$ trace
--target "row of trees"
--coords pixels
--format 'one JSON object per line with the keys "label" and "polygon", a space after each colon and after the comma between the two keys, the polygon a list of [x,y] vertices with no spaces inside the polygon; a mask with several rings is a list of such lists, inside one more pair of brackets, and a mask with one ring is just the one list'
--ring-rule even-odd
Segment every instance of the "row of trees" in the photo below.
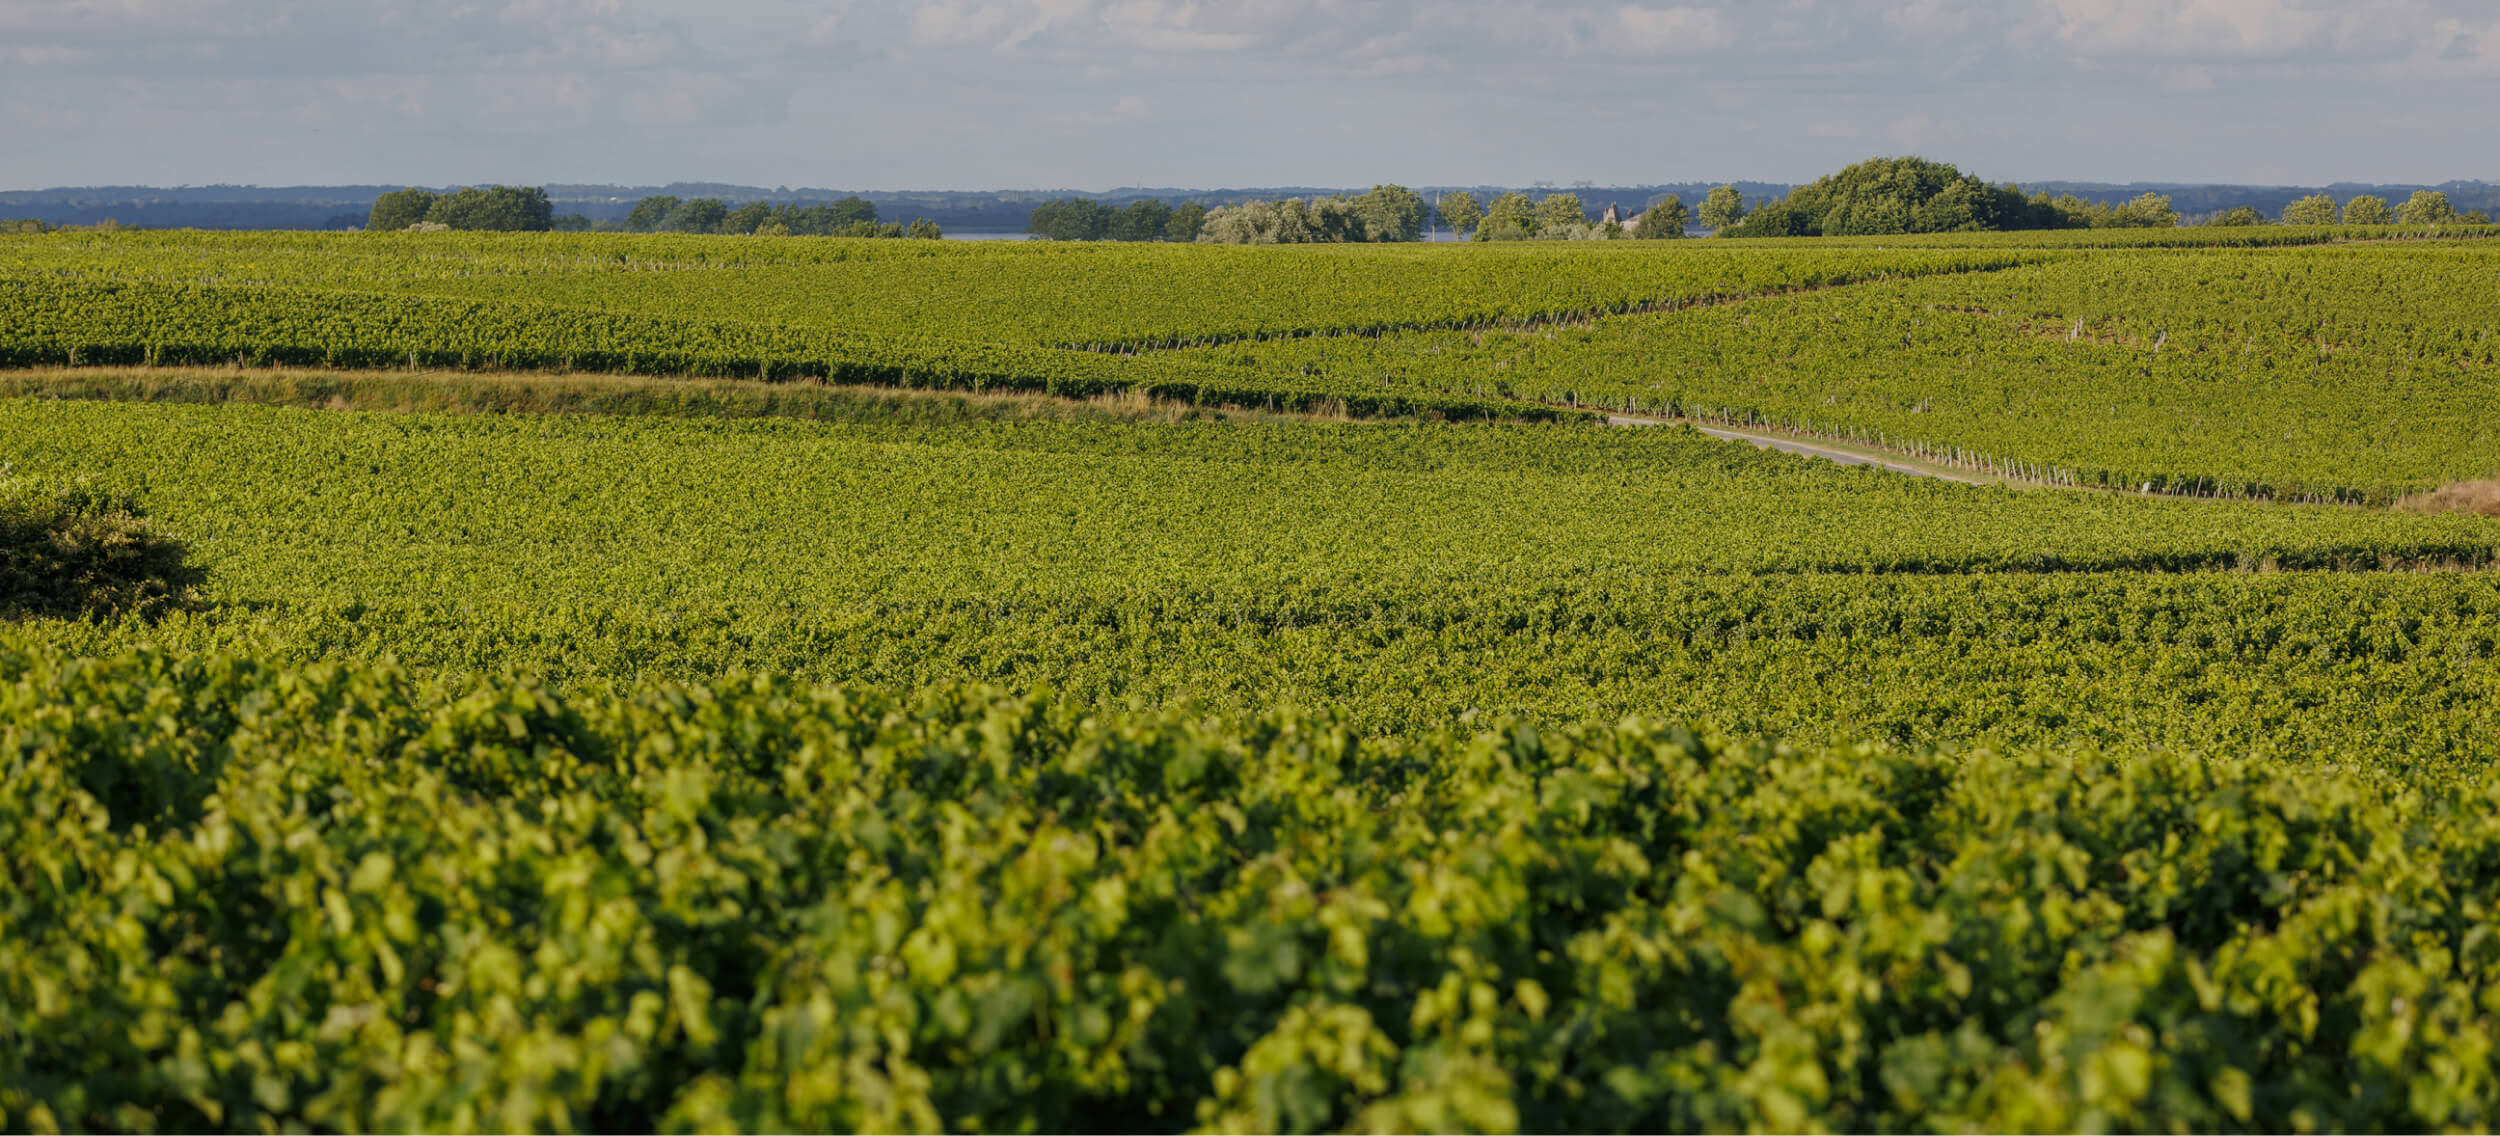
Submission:
{"label": "row of trees", "polygon": [[1432,210],[1420,195],[1399,185],[1380,185],[1364,195],[1257,201],[1211,208],[1192,201],[1176,207],[1155,199],[1140,199],[1121,209],[1093,199],[1071,198],[1047,201],[1033,210],[1026,232],[1045,239],[1069,241],[1095,240],[1193,242],[1247,244],[1338,243],[1414,241],[1423,237]]}
{"label": "row of trees", "polygon": [[1121,210],[1094,199],[1069,198],[1047,201],[1032,211],[1026,232],[1044,239],[1066,241],[1112,241],[1135,242],[1162,241],[1186,243],[1196,241],[1210,209],[1193,201],[1176,207],[1157,199],[1139,199]]}
{"label": "row of trees", "polygon": [[557,226],[551,202],[541,187],[470,187],[439,194],[424,189],[410,188],[379,196],[369,214],[365,226],[368,231],[399,231],[420,225],[467,231],[547,231]]}
{"label": "row of trees", "polygon": [[[2322,193],[2305,197],[2285,207],[2280,221],[2292,225],[2342,225],[2371,226],[2395,224],[2426,227],[2453,224],[2489,224],[2489,219],[2480,209],[2459,213],[2443,191],[2418,190],[2400,207],[2391,208],[2387,199],[2374,195],[2357,195],[2339,208],[2333,198]],[[2212,223],[2220,225],[2261,224],[2265,221],[2255,208],[2243,206],[2225,213]]]}
{"label": "row of trees", "polygon": [[937,239],[943,235],[939,225],[924,218],[906,224],[880,221],[875,203],[854,195],[830,204],[801,205],[752,202],[733,208],[719,198],[682,199],[667,194],[640,199],[621,226],[624,231],[642,233],[659,232],[701,234]]}
{"label": "row of trees", "polygon": [[1399,185],[1380,185],[1364,195],[1317,197],[1307,202],[1294,198],[1221,207],[1209,211],[1197,240],[1207,243],[1258,244],[1392,242],[1413,242],[1423,238],[1432,209],[1419,195]]}

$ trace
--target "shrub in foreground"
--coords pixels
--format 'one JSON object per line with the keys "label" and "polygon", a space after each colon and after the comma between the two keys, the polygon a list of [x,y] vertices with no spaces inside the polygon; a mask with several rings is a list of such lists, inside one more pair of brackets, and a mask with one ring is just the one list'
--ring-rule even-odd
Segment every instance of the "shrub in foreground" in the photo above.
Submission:
{"label": "shrub in foreground", "polygon": [[188,560],[185,544],[155,529],[135,496],[82,482],[64,484],[28,478],[0,476],[0,612],[12,616],[153,615],[184,601],[203,576]]}

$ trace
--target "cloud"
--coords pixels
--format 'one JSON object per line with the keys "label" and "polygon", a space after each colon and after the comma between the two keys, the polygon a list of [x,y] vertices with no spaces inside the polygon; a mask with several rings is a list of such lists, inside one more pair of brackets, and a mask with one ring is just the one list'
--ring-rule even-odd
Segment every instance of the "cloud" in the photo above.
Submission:
{"label": "cloud", "polygon": [[1084,111],[1053,111],[1036,113],[1031,117],[1038,123],[1065,132],[1079,132],[1139,121],[1147,117],[1151,107],[1150,101],[1142,96],[1129,95],[1117,98],[1108,109]]}
{"label": "cloud", "polygon": [[[1811,177],[1878,145],[1929,151],[1995,176],[2162,174],[2283,161],[2373,177],[2410,159],[2426,175],[2500,148],[2500,127],[2479,106],[2500,70],[2500,13],[2486,0],[1413,0],[710,0],[699,9],[664,0],[0,0],[0,146],[20,179],[201,181],[368,176],[432,181],[527,174],[565,181],[648,175],[873,185],[1032,184],[1043,177],[1269,183],[1451,178]],[[2315,145],[2316,122],[2341,123],[2336,147]],[[1169,143],[1136,145],[1149,122]]]}
{"label": "cloud", "polygon": [[1614,24],[1621,37],[1615,41],[1623,50],[1644,54],[1696,54],[1727,48],[1733,37],[1730,22],[1720,10],[1712,8],[1676,7],[1657,9],[1635,6],[1624,6],[1616,10]]}

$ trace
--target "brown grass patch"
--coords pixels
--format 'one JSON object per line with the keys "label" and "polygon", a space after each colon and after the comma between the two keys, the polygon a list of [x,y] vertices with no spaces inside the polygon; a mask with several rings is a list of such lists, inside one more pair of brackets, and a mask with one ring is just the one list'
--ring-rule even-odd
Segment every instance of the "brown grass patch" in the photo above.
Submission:
{"label": "brown grass patch", "polygon": [[2398,503],[2397,508],[2403,511],[2422,513],[2439,513],[2460,512],[2500,518],[2500,477],[2453,484],[2440,489],[2406,498]]}

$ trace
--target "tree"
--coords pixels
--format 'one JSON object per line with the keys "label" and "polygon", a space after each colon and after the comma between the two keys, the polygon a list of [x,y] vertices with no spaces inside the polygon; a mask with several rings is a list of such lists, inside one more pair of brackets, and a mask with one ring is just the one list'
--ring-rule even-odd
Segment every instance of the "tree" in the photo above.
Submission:
{"label": "tree", "polygon": [[1550,194],[1539,203],[1536,212],[1536,229],[1540,231],[1586,224],[1589,220],[1583,200],[1574,193]]}
{"label": "tree", "polygon": [[1114,211],[1106,203],[1084,198],[1068,198],[1046,202],[1036,207],[1030,217],[1027,232],[1045,239],[1064,241],[1102,240],[1107,236],[1112,226]]}
{"label": "tree", "polygon": [[2112,210],[2103,227],[2126,228],[2168,228],[2177,226],[2177,216],[2170,196],[2147,192]]}
{"label": "tree", "polygon": [[864,222],[872,224],[879,222],[879,213],[874,203],[852,194],[826,207],[831,218],[830,227],[840,228]]}
{"label": "tree", "polygon": [[1195,202],[1187,202],[1175,209],[1166,225],[1164,239],[1172,242],[1191,243],[1198,240],[1209,212],[1205,205]]}
{"label": "tree", "polygon": [[1428,209],[1422,198],[1412,191],[1394,184],[1378,185],[1354,202],[1362,219],[1369,241],[1418,241],[1423,233]]}
{"label": "tree", "polygon": [[555,217],[551,223],[550,230],[561,232],[593,232],[594,224],[585,214],[573,213]]}
{"label": "tree", "polygon": [[424,219],[462,231],[546,231],[553,226],[553,207],[542,188],[534,187],[512,187],[498,185],[484,188],[464,188],[437,197]]}
{"label": "tree", "polygon": [[1640,215],[1630,232],[1631,237],[1643,239],[1673,239],[1683,237],[1691,221],[1686,207],[1678,195],[1669,195]]}
{"label": "tree", "polygon": [[1437,209],[1441,222],[1447,225],[1455,235],[1466,235],[1477,229],[1484,217],[1483,210],[1471,192],[1459,191],[1441,196]]}
{"label": "tree", "polygon": [[401,231],[412,225],[426,220],[437,199],[437,195],[424,189],[408,188],[401,191],[381,195],[374,204],[365,225],[366,231]]}
{"label": "tree", "polygon": [[2223,212],[2210,221],[2210,225],[2224,227],[2236,227],[2257,226],[2266,223],[2263,216],[2254,206],[2242,205]]}
{"label": "tree", "polygon": [[2281,220],[2288,225],[2318,226],[2338,224],[2340,219],[2340,210],[2332,197],[2325,194],[2317,194],[2302,198],[2285,207]]}
{"label": "tree", "polygon": [[1106,235],[1108,239],[1119,241],[1154,241],[1162,239],[1171,219],[1172,207],[1160,200],[1148,198],[1135,201],[1116,215]]}
{"label": "tree", "polygon": [[1262,201],[1251,201],[1239,205],[1218,207],[1207,212],[1196,240],[1201,243],[1246,244],[1277,244],[1279,221],[1275,204]]}
{"label": "tree", "polygon": [[716,198],[698,198],[684,201],[671,210],[660,224],[661,231],[690,234],[716,234],[721,232],[729,213],[725,202]]}
{"label": "tree", "polygon": [[631,232],[645,233],[657,231],[670,213],[681,203],[681,199],[667,195],[657,195],[640,199],[625,220],[625,228]]}
{"label": "tree", "polygon": [[2406,226],[2435,226],[2455,223],[2456,211],[2444,192],[2432,190],[2417,190],[2399,211],[2398,220]]}
{"label": "tree", "polygon": [[2487,225],[2491,223],[2485,211],[2480,209],[2476,209],[2459,214],[2456,219],[2459,224],[2476,225]]}
{"label": "tree", "polygon": [[1538,229],[1537,205],[1524,195],[1516,192],[1507,192],[1493,199],[1479,223],[1475,226],[1472,239],[1478,241],[1525,240],[1533,237]]}
{"label": "tree", "polygon": [[1723,185],[1710,191],[1700,208],[1698,216],[1702,226],[1715,232],[1733,228],[1747,216],[1747,210],[1741,193],[1731,186]]}
{"label": "tree", "polygon": [[745,204],[727,214],[722,223],[722,231],[734,234],[753,234],[767,224],[773,215],[773,207],[767,203],[758,201]]}
{"label": "tree", "polygon": [[2393,223],[2394,218],[2385,199],[2374,195],[2360,195],[2348,200],[2344,210],[2344,224],[2356,226],[2379,226]]}
{"label": "tree", "polygon": [[943,234],[941,227],[933,221],[923,218],[912,221],[903,235],[912,239],[943,239]]}

